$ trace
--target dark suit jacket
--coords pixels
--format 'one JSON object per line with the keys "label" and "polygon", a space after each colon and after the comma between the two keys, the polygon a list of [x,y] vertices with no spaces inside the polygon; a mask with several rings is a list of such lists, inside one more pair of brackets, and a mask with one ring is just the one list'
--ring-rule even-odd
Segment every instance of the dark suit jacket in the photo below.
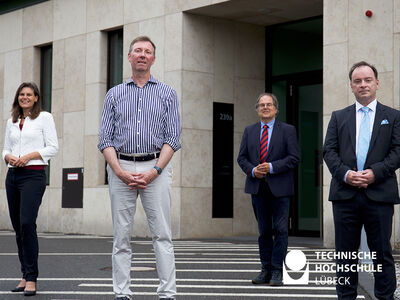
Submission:
{"label": "dark suit jacket", "polygon": [[[400,166],[400,112],[387,106],[383,105],[378,102],[377,104],[370,144],[366,160],[364,169],[372,169],[376,181],[367,187],[366,192],[367,197],[372,200],[391,203],[400,203],[398,191],[398,187],[395,172]],[[357,171],[356,150],[356,117],[355,104],[341,110],[333,112],[328,127],[324,147],[324,159],[332,175],[329,197],[329,201],[336,200],[344,200],[353,198],[359,188],[344,183],[344,175],[349,170],[353,170]]]}
{"label": "dark suit jacket", "polygon": [[[274,174],[267,174],[267,182],[274,196],[279,197],[290,196],[294,194],[293,170],[297,165],[299,161],[299,151],[296,130],[294,126],[281,122],[276,120],[273,129],[266,159],[268,162],[272,163]],[[259,121],[258,123],[246,127],[244,131],[237,161],[241,169],[247,174],[245,189],[246,193],[254,194],[258,193],[260,181],[265,179],[259,179],[252,176],[252,169],[260,163],[260,139],[261,125]]]}

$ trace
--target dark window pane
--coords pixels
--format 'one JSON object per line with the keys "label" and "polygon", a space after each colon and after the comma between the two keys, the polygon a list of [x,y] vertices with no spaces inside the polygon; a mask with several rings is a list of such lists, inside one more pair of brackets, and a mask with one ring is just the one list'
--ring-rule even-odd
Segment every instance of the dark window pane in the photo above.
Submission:
{"label": "dark window pane", "polygon": [[[42,108],[46,111],[51,112],[52,85],[52,45],[51,45],[40,48],[41,53],[40,74],[40,89],[42,104]],[[50,175],[50,165],[47,165],[45,171],[46,171],[47,185],[49,185]]]}
{"label": "dark window pane", "polygon": [[[107,90],[121,83],[122,83],[122,77],[123,71],[122,73],[123,59],[123,32],[122,28],[117,30],[108,32],[108,57],[107,62],[108,60],[107,79]],[[108,184],[108,175],[106,169],[105,174],[105,184]]]}
{"label": "dark window pane", "polygon": [[40,71],[41,76],[40,81],[40,89],[42,101],[42,106],[45,111],[51,112],[51,107],[52,85],[52,45],[41,48],[41,73]]}
{"label": "dark window pane", "polygon": [[122,83],[122,73],[123,51],[123,30],[119,29],[114,31],[108,32],[108,63],[107,86],[107,90],[118,84]]}

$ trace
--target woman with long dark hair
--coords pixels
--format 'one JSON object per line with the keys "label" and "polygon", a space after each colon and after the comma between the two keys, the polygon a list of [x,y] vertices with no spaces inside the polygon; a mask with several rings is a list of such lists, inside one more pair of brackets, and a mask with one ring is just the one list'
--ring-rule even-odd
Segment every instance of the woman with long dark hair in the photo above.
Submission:
{"label": "woman with long dark hair", "polygon": [[24,296],[32,296],[36,294],[36,283],[38,275],[38,242],[36,230],[36,220],[46,185],[45,167],[48,163],[49,159],[57,153],[58,149],[57,135],[53,118],[51,114],[42,110],[39,90],[36,84],[32,82],[24,82],[17,89],[11,111],[11,118],[7,121],[4,146],[2,157],[9,167],[6,179],[6,191],[11,222],[16,234],[19,260],[21,265],[22,278],[20,282],[11,292],[24,292]]}

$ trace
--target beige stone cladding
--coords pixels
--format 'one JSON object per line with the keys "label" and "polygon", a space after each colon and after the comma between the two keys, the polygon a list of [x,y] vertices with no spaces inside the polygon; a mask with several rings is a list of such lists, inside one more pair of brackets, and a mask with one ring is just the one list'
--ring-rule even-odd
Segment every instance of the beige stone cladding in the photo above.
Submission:
{"label": "beige stone cladding", "polygon": [[[253,105],[256,95],[264,90],[264,72],[265,52],[263,27],[221,19],[191,15],[183,11],[228,1],[205,0],[153,1],[121,0],[52,0],[0,15],[0,87],[1,141],[4,137],[4,125],[10,114],[10,109],[16,88],[21,81],[35,81],[40,84],[40,47],[49,44],[53,45],[52,80],[52,110],[59,138],[60,151],[51,161],[50,182],[44,197],[38,220],[39,231],[112,235],[108,188],[105,184],[105,161],[96,148],[102,106],[107,85],[107,31],[123,27],[123,80],[129,78],[131,73],[130,66],[126,59],[129,43],[136,35],[149,35],[157,45],[156,61],[152,70],[154,76],[174,87],[178,95],[182,116],[182,150],[175,154],[171,162],[174,170],[172,189],[172,228],[174,237],[204,237],[255,234],[256,228],[248,195],[243,194],[243,175],[234,161],[234,219],[212,219],[211,207],[212,175],[212,102],[234,103],[235,107],[235,158],[244,127],[255,120]],[[62,169],[84,167],[84,194],[83,209],[61,208],[62,182]],[[146,217],[139,203],[135,220],[134,235],[149,236]],[[7,204],[3,200],[0,221],[0,229],[12,229],[6,213]],[[6,168],[1,167],[1,175],[4,180]],[[0,191],[4,196],[4,181],[2,180]]]}
{"label": "beige stone cladding", "polygon": [[[348,71],[353,63],[364,60],[373,64],[378,68],[380,82],[377,94],[378,101],[395,108],[399,109],[399,67],[400,45],[398,41],[398,32],[400,27],[399,10],[400,4],[398,0],[380,2],[370,1],[356,2],[347,0],[324,1],[323,40],[323,90],[323,109],[324,135],[332,112],[355,102],[349,86]],[[324,245],[331,248],[334,244],[334,233],[331,204],[328,200],[330,177],[328,169],[324,165],[323,212],[323,229]],[[396,208],[393,226],[393,240],[397,245],[400,238],[398,214],[398,208]],[[366,10],[370,10],[374,13],[370,18],[365,15]]]}
{"label": "beige stone cladding", "polygon": [[[242,134],[244,127],[256,121],[257,117],[253,107],[258,94],[264,90],[265,79],[264,70],[265,52],[264,27],[201,16],[186,14],[183,17],[183,31],[182,118],[183,131],[182,136],[182,194],[181,235],[197,237],[215,236],[254,235],[257,231],[252,212],[250,196],[244,194],[243,188],[244,178],[242,172],[236,165],[236,158]],[[224,219],[212,218],[212,116],[213,102],[234,103],[234,109],[234,208],[234,217],[230,219]],[[189,222],[194,224],[188,227]]]}
{"label": "beige stone cladding", "polygon": [[[131,70],[126,58],[129,44],[136,35],[149,35],[157,45],[156,58],[153,73],[157,78],[174,87],[178,94],[182,118],[182,148],[172,159],[174,174],[172,188],[172,226],[174,238],[213,237],[256,234],[257,230],[251,207],[250,196],[243,193],[244,175],[235,162],[244,127],[258,120],[253,108],[257,95],[265,89],[265,26],[235,21],[235,10],[231,15],[218,9],[229,3],[237,3],[233,0],[154,0],[148,1],[128,0],[51,0],[0,15],[0,140],[3,145],[5,124],[10,115],[10,109],[17,86],[24,80],[40,81],[40,46],[53,45],[52,110],[58,134],[60,147],[59,153],[51,161],[50,180],[39,215],[38,226],[40,231],[108,235],[112,234],[108,188],[104,181],[105,174],[103,157],[96,148],[101,111],[107,84],[107,31],[123,28],[123,80],[129,78]],[[323,129],[325,134],[331,112],[354,102],[347,76],[348,69],[355,61],[366,60],[376,65],[379,71],[380,87],[377,99],[390,106],[399,108],[400,24],[400,0],[374,1],[323,0]],[[234,217],[230,219],[212,219],[212,116],[213,102],[234,103]],[[83,167],[85,171],[83,209],[61,209],[62,182],[62,168]],[[333,225],[331,204],[327,201],[330,175],[325,165],[323,171],[323,234],[325,246],[333,246]],[[135,221],[134,236],[149,236],[147,222],[143,210],[139,204]],[[6,201],[0,201],[0,229],[11,229]],[[394,245],[400,242],[398,208],[396,208],[393,236]],[[285,22],[295,14],[282,12],[270,17],[270,22]],[[0,168],[0,197],[5,200],[4,180],[7,169],[3,163]],[[206,7],[207,16],[187,11]],[[367,9],[374,11],[371,18],[364,16]],[[218,14],[226,13],[225,18],[214,17]]]}

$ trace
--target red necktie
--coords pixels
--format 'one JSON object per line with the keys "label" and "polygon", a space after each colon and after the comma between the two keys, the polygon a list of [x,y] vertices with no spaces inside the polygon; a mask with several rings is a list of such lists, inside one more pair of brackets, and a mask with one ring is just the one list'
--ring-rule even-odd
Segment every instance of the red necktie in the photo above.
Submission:
{"label": "red necktie", "polygon": [[264,124],[263,131],[260,142],[260,163],[264,163],[266,161],[266,157],[268,152],[268,126]]}

